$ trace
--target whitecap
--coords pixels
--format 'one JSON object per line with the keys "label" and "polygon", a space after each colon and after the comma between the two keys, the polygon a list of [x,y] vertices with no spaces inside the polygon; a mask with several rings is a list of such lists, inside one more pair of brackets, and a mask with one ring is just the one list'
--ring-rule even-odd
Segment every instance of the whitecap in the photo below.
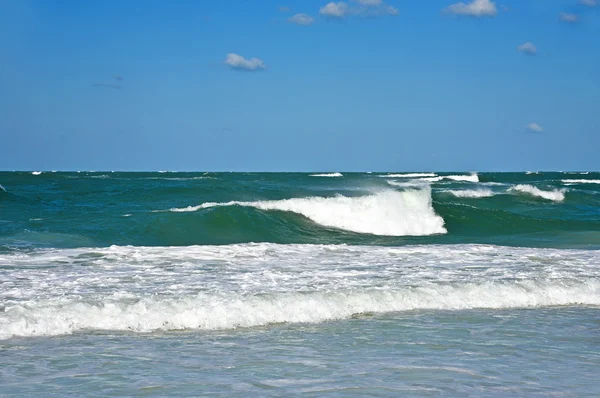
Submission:
{"label": "whitecap", "polygon": [[485,198],[494,196],[496,194],[490,189],[478,189],[474,190],[452,190],[444,191],[451,194],[456,197],[461,198]]}
{"label": "whitecap", "polygon": [[129,300],[121,301],[109,298],[93,303],[70,299],[56,299],[45,301],[33,301],[23,305],[13,305],[6,308],[1,318],[0,340],[16,336],[48,336],[69,334],[83,330],[114,330],[140,332],[193,329],[218,330],[260,326],[278,323],[311,323],[350,318],[355,314],[368,313],[381,313],[429,309],[444,310],[524,308],[531,307],[560,306],[575,304],[600,305],[600,287],[597,281],[569,286],[561,282],[518,281],[487,283],[463,283],[452,285],[432,284],[395,290],[368,289],[330,292],[292,293],[276,293],[247,296],[240,294],[223,295],[200,293],[196,295],[173,298],[163,297],[152,297],[144,298],[133,303]]}
{"label": "whitecap", "polygon": [[542,198],[548,200],[559,202],[565,200],[565,189],[557,190],[545,191],[538,188],[534,186],[525,184],[520,184],[515,186],[508,189],[509,192],[516,192]]}
{"label": "whitecap", "polygon": [[447,233],[443,219],[435,213],[432,205],[431,190],[427,187],[422,189],[399,191],[383,191],[371,195],[358,197],[348,197],[340,195],[333,197],[312,197],[270,201],[244,202],[235,201],[224,203],[204,203],[200,205],[170,209],[174,212],[191,212],[206,208],[222,206],[245,206],[265,210],[289,211],[302,215],[321,225],[359,233],[392,236],[417,236]]}
{"label": "whitecap", "polygon": [[338,172],[334,172],[336,173],[331,173],[315,174],[309,175],[312,177],[328,177],[332,178],[337,177],[343,177],[343,174],[342,174]]}
{"label": "whitecap", "polygon": [[580,184],[600,184],[600,180],[589,179],[565,179],[560,181],[565,184],[569,185]]}
{"label": "whitecap", "polygon": [[430,177],[434,177],[438,176],[434,173],[408,173],[404,174],[395,174],[381,175],[378,177],[391,178],[409,178]]}

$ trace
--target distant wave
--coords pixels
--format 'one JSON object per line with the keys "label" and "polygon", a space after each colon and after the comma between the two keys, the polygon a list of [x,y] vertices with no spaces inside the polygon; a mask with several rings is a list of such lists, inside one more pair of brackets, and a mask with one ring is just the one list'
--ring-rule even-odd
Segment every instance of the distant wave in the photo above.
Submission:
{"label": "distant wave", "polygon": [[600,184],[600,180],[596,180],[590,179],[591,180],[585,179],[563,179],[565,180],[560,180],[565,184]]}
{"label": "distant wave", "polygon": [[193,329],[217,330],[259,326],[277,323],[316,323],[331,320],[346,319],[356,314],[367,313],[383,313],[423,309],[456,310],[480,308],[492,309],[538,307],[578,304],[600,305],[600,287],[597,281],[567,285],[562,281],[518,281],[501,282],[446,284],[432,284],[395,290],[358,289],[338,292],[313,292],[309,293],[287,292],[247,296],[236,294],[200,294],[173,298],[161,297],[144,298],[135,302],[125,300],[119,301],[112,297],[93,303],[70,299],[56,299],[44,301],[30,302],[25,305],[13,305],[0,314],[0,339],[6,339],[16,336],[48,336],[69,334],[83,330],[114,330],[140,332]]}
{"label": "distant wave", "polygon": [[172,208],[172,212],[191,212],[207,208],[221,206],[246,206],[264,210],[288,211],[302,215],[321,225],[359,233],[390,236],[420,236],[446,233],[444,226],[444,220],[436,214],[432,206],[431,191],[428,187],[420,190],[407,190],[402,192],[392,191],[385,191],[367,196],[355,197],[338,196],[334,197],[314,197],[269,201],[213,203],[204,203],[200,205],[183,208]]}
{"label": "distant wave", "polygon": [[343,174],[339,173],[340,172],[337,172],[333,173],[315,174],[309,175],[312,177],[343,177]]}
{"label": "distant wave", "polygon": [[474,173],[469,175],[453,175],[441,176],[431,177],[419,178],[418,180],[422,181],[433,182],[438,182],[444,180],[449,180],[467,182],[479,182],[478,174]]}
{"label": "distant wave", "polygon": [[207,176],[203,175],[204,176],[184,177],[166,177],[160,176],[146,177],[143,179],[152,180],[175,181],[186,181],[199,180],[212,179],[216,179],[216,177]]}
{"label": "distant wave", "polygon": [[42,173],[42,171],[34,171],[30,174],[35,175],[41,175]]}
{"label": "distant wave", "polygon": [[559,202],[563,201],[565,199],[564,190],[559,190],[545,191],[531,185],[520,184],[515,186],[508,189],[509,192],[518,192],[541,198],[548,200]]}
{"label": "distant wave", "polygon": [[402,181],[386,180],[387,184],[395,187],[406,188],[417,188],[421,189],[427,187],[429,183],[416,180]]}
{"label": "distant wave", "polygon": [[478,189],[474,190],[451,190],[445,191],[459,198],[484,198],[493,196],[496,194],[490,189]]}
{"label": "distant wave", "polygon": [[434,173],[408,173],[406,174],[393,174],[381,175],[378,177],[397,178],[409,178],[428,177],[435,177],[438,175]]}

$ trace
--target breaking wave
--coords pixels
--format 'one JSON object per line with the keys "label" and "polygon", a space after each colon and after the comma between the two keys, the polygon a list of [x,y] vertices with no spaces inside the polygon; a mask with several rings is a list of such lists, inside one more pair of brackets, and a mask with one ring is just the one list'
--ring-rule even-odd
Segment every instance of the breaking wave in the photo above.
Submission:
{"label": "breaking wave", "polygon": [[315,174],[309,175],[312,177],[331,177],[329,178],[338,177],[343,177],[343,174],[338,172],[334,172],[336,173],[331,173]]}
{"label": "breaking wave", "polygon": [[395,174],[381,175],[378,177],[395,178],[410,178],[429,177],[435,177],[438,175],[434,173],[407,173],[405,174]]}
{"label": "breaking wave", "polygon": [[600,305],[600,285],[596,280],[567,285],[563,282],[516,281],[509,283],[494,282],[473,284],[467,283],[456,285],[434,284],[389,291],[371,290],[338,292],[278,293],[251,296],[206,294],[174,298],[146,298],[135,300],[109,298],[94,303],[64,299],[49,300],[7,307],[0,316],[0,340],[18,336],[47,336],[68,334],[85,330],[109,330],[143,332],[163,330],[205,329],[209,330],[259,326],[277,323],[315,323],[331,320],[346,319],[356,314],[396,312],[423,309],[454,310],[484,308],[489,309],[539,307],[565,305]]}
{"label": "breaking wave", "polygon": [[207,208],[223,206],[245,206],[269,211],[273,210],[291,212],[303,215],[319,225],[360,233],[390,236],[420,236],[446,233],[443,219],[435,213],[432,205],[431,190],[427,188],[402,191],[384,191],[363,197],[348,197],[340,195],[333,197],[319,197],[297,198],[282,200],[247,202],[234,201],[223,203],[210,202],[184,208],[172,208],[171,212],[192,212]]}
{"label": "breaking wave", "polygon": [[539,197],[548,200],[559,202],[563,201],[565,198],[565,190],[559,190],[545,191],[538,188],[534,186],[525,184],[520,184],[515,186],[508,189],[509,192],[517,192],[530,195],[535,197]]}
{"label": "breaking wave", "polygon": [[454,175],[440,176],[420,178],[418,180],[422,181],[433,182],[438,182],[444,180],[449,180],[463,182],[472,182],[474,183],[479,182],[478,174],[474,173],[469,175]]}
{"label": "breaking wave", "polygon": [[566,179],[564,180],[560,180],[565,184],[600,184],[600,180],[596,180],[590,179],[591,180],[585,179]]}
{"label": "breaking wave", "polygon": [[445,191],[456,197],[461,198],[484,198],[493,196],[496,194],[490,189],[477,189],[475,190],[451,190]]}

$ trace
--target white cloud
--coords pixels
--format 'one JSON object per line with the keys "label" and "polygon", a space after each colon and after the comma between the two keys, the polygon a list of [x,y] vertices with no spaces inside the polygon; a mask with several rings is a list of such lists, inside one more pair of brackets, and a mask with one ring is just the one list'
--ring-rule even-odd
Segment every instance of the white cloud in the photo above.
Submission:
{"label": "white cloud", "polygon": [[300,25],[310,25],[314,22],[314,18],[309,15],[300,13],[295,15],[288,19],[289,22],[292,23]]}
{"label": "white cloud", "polygon": [[327,17],[338,18],[342,18],[347,15],[348,11],[348,6],[346,3],[339,1],[341,2],[331,2],[320,8],[319,14]]}
{"label": "white cloud", "polygon": [[497,15],[497,10],[495,2],[488,0],[474,0],[468,3],[461,2],[451,5],[444,9],[445,12],[458,15],[462,15],[478,17],[489,16],[493,16]]}
{"label": "white cloud", "polygon": [[392,6],[385,4],[383,0],[353,0],[356,5],[354,6],[350,6],[346,3],[342,1],[338,2],[331,2],[320,8],[319,14],[326,17],[342,19],[348,16],[360,16],[371,17],[391,15],[398,15],[399,13],[398,9]]}
{"label": "white cloud", "polygon": [[517,47],[518,51],[525,53],[523,54],[532,55],[536,55],[537,53],[537,49],[534,44],[530,42],[527,42]]}
{"label": "white cloud", "polygon": [[581,4],[590,7],[596,7],[598,4],[597,0],[579,0],[579,4]]}
{"label": "white cloud", "polygon": [[254,71],[262,69],[266,69],[266,65],[261,59],[255,58],[247,59],[237,54],[233,53],[228,53],[224,62],[224,63],[234,69],[252,71]]}
{"label": "white cloud", "polygon": [[382,5],[375,8],[369,8],[361,12],[359,12],[359,15],[372,16],[381,16],[390,15],[394,16],[399,14],[399,13],[398,9],[392,6],[384,4],[382,4]]}
{"label": "white cloud", "polygon": [[536,133],[540,133],[544,131],[544,130],[539,124],[535,123],[531,123],[526,126],[526,127],[528,131]]}
{"label": "white cloud", "polygon": [[580,19],[578,15],[570,13],[561,12],[559,15],[560,20],[566,22],[574,24],[579,22]]}
{"label": "white cloud", "polygon": [[381,6],[383,3],[383,1],[381,0],[354,0],[358,3],[364,6]]}

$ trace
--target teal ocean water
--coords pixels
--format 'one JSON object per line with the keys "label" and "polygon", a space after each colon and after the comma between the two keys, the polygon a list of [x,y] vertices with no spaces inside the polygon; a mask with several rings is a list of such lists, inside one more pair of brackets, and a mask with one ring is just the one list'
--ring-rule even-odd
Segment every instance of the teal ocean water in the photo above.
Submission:
{"label": "teal ocean water", "polygon": [[303,393],[310,396],[524,396],[533,395],[600,396],[600,357],[600,173],[346,173],[0,172],[0,395],[147,396],[277,396]]}

